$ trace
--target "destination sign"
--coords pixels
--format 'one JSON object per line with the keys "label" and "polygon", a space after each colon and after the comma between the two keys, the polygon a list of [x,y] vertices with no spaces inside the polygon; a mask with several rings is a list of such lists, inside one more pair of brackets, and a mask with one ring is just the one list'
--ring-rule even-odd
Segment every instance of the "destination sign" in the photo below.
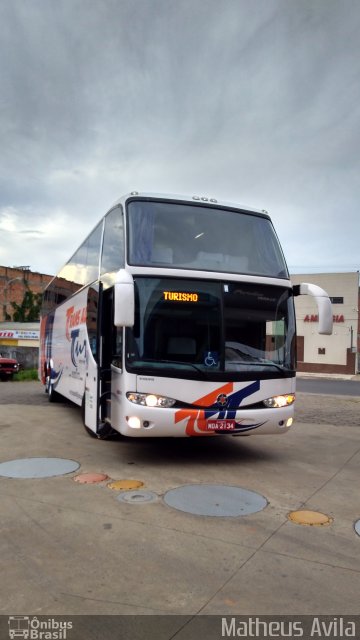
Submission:
{"label": "destination sign", "polygon": [[181,302],[198,302],[199,298],[199,294],[197,293],[189,292],[163,291],[164,300],[168,301]]}

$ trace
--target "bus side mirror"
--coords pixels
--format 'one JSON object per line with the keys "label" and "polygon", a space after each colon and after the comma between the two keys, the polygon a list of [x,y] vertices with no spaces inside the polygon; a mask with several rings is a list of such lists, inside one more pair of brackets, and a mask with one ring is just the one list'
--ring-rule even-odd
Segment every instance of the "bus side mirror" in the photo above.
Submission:
{"label": "bus side mirror", "polygon": [[135,318],[134,309],[135,305],[134,290],[134,283],[132,275],[124,269],[122,269],[116,274],[114,288],[114,325],[118,327],[133,327]]}
{"label": "bus side mirror", "polygon": [[302,283],[299,285],[294,285],[293,290],[294,296],[303,295],[310,295],[315,298],[318,309],[319,326],[318,331],[319,334],[328,335],[332,335],[333,325],[333,319],[331,303],[329,296],[321,287],[310,283]]}

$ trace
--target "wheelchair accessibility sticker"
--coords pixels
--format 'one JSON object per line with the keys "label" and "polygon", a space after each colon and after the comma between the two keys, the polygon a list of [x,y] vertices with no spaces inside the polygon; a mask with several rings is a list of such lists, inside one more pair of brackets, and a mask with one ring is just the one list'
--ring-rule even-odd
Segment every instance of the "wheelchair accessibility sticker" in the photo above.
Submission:
{"label": "wheelchair accessibility sticker", "polygon": [[219,360],[218,352],[214,351],[208,351],[204,353],[204,363],[206,367],[214,367],[218,366]]}

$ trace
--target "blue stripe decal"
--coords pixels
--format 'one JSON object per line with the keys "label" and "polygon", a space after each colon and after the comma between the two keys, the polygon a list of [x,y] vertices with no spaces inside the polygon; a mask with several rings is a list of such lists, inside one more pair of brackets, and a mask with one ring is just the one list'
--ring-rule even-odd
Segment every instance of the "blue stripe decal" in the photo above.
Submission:
{"label": "blue stripe decal", "polygon": [[205,409],[205,418],[207,419],[217,414],[219,419],[235,419],[236,415],[236,411],[240,405],[243,400],[247,397],[259,391],[260,387],[260,381],[258,380],[228,396],[228,403],[226,409],[219,409],[219,407],[214,407]]}

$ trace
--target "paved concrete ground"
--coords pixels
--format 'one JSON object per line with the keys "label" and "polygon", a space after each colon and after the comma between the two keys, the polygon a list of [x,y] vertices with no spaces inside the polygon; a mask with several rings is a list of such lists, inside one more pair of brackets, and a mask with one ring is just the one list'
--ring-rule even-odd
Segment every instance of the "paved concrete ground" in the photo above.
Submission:
{"label": "paved concrete ground", "polygon": [[[80,472],[104,472],[112,479],[134,479],[143,482],[146,490],[156,493],[157,501],[149,504],[126,504],[116,500],[120,492],[109,489],[106,483],[83,486],[72,480],[77,473],[47,479],[25,479],[0,478],[0,502],[2,578],[0,585],[0,612],[4,614],[188,614],[255,615],[305,614],[354,615],[359,613],[360,571],[360,539],[353,526],[360,517],[359,482],[360,448],[360,398],[299,395],[296,426],[286,435],[241,438],[99,441],[90,438],[82,427],[79,409],[68,404],[48,404],[40,383],[0,383],[1,462],[24,457],[57,457],[76,460],[81,464]],[[172,509],[162,499],[167,490],[184,485],[201,483],[235,485],[264,495],[269,505],[259,513],[237,518],[201,517]],[[303,508],[322,512],[334,519],[330,527],[298,526],[287,519],[288,512]]]}

